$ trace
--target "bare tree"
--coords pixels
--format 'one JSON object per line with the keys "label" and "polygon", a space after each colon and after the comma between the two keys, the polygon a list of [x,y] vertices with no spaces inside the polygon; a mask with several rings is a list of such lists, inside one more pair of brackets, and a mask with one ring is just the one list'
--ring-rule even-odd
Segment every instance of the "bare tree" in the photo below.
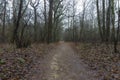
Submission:
{"label": "bare tree", "polygon": [[6,21],[6,9],[7,1],[6,0],[4,1],[4,5],[3,18],[3,26],[2,33],[3,39],[5,37],[5,33]]}
{"label": "bare tree", "polygon": [[46,40],[47,38],[47,30],[48,32],[47,24],[48,20],[47,19],[47,15],[46,4],[46,0],[44,0],[44,17],[45,21],[44,26],[45,27],[44,30],[44,41],[48,41]]}
{"label": "bare tree", "polygon": [[60,33],[60,29],[61,25],[60,26],[62,19],[63,21],[63,17],[62,17],[64,13],[65,7],[66,6],[62,4],[63,2],[63,0],[56,0],[56,2],[54,2],[54,7],[53,5],[54,9],[53,7],[53,14],[54,12],[53,17],[53,29],[52,33],[53,37],[52,41],[57,41],[57,39]]}
{"label": "bare tree", "polygon": [[17,20],[15,24],[15,28],[13,33],[14,35],[13,34],[13,39],[14,39],[16,44],[18,48],[22,46],[21,45],[19,42],[18,29],[20,25],[20,23],[22,12],[23,4],[23,0],[20,0],[19,9],[17,17]]}
{"label": "bare tree", "polygon": [[111,0],[109,0],[107,11],[106,20],[106,35],[105,33],[106,37],[105,35],[106,40],[104,41],[108,42],[110,39],[110,28],[111,22],[110,24],[111,18]]}
{"label": "bare tree", "polygon": [[34,10],[34,36],[35,38],[34,39],[36,42],[37,38],[37,8],[39,5],[40,0],[36,0],[35,2],[30,1],[32,2],[30,3],[32,7]]}
{"label": "bare tree", "polygon": [[[23,41],[21,41],[21,38],[20,39],[19,32],[18,32],[20,27],[20,22],[21,22],[21,20],[23,18],[23,16],[27,8],[27,6],[28,6],[29,2],[27,3],[27,5],[25,6],[25,8],[23,7],[24,0],[20,0],[20,1],[18,1],[19,5],[17,5],[17,8],[18,8],[18,12],[16,8],[14,9],[14,12],[13,12],[13,21],[14,23],[13,24],[14,24],[14,30],[13,30],[13,41],[15,43],[17,48],[21,48],[21,47],[24,47]],[[13,0],[13,4],[15,4]],[[14,5],[13,5],[14,6]],[[24,8],[24,9],[23,8]]]}
{"label": "bare tree", "polygon": [[[106,16],[105,13],[106,15],[105,8],[105,2],[107,1],[103,0],[102,1],[102,6],[103,12],[102,10],[103,14],[102,12],[103,16],[103,20],[102,18],[103,22],[102,31],[103,39],[101,40],[105,41],[106,36],[105,35],[106,31],[105,30],[107,25],[105,25],[107,19],[105,21]],[[110,17],[106,17],[108,18]],[[109,15],[109,12],[108,13]]]}
{"label": "bare tree", "polygon": [[[118,1],[118,25],[116,33],[114,33],[114,52],[117,53],[118,51],[117,47],[119,39],[120,26],[120,11],[119,6],[120,8],[119,4],[119,0]],[[112,0],[113,8],[113,12],[114,10],[114,0]]]}
{"label": "bare tree", "polygon": [[100,36],[102,41],[104,41],[102,30],[101,24],[100,15],[99,4],[99,0],[96,0],[97,12],[97,17],[98,21],[97,19],[98,23],[99,30]]}
{"label": "bare tree", "polygon": [[47,41],[48,45],[51,41],[52,43],[52,34],[53,22],[52,18],[53,14],[53,3],[54,1],[53,0],[49,0],[49,11],[48,24],[48,30]]}

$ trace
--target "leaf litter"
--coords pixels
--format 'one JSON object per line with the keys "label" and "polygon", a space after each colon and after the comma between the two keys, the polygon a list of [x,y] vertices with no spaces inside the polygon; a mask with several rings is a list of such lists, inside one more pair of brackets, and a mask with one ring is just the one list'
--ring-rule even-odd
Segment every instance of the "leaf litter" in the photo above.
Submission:
{"label": "leaf litter", "polygon": [[15,45],[7,44],[3,44],[1,45],[0,46],[0,80],[23,80],[25,79],[25,75],[26,75],[30,73],[30,69],[32,69],[32,67],[36,62],[38,60],[41,58],[43,58],[43,57],[46,53],[44,52],[48,49],[51,49],[53,45],[49,45],[49,46],[46,44],[33,44],[31,47],[27,48],[17,49],[13,46]]}
{"label": "leaf litter", "polygon": [[[102,78],[100,79],[103,80],[120,80],[120,53],[114,53],[113,50],[113,45],[108,45],[106,46],[105,44],[101,44],[97,43],[99,44],[84,43],[80,43],[76,45],[76,46],[78,53],[79,54],[81,59],[83,59],[84,63],[86,63],[89,67],[89,68],[98,72],[97,78],[98,77]],[[120,45],[118,48],[120,49]]]}

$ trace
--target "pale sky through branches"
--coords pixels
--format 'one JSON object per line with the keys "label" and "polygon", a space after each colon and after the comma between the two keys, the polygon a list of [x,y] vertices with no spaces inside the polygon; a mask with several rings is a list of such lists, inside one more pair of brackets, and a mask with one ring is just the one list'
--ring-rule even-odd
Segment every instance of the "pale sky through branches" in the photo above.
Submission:
{"label": "pale sky through branches", "polygon": [[[83,1],[86,1],[84,0],[75,0],[76,2],[77,11],[80,12],[82,11]],[[11,7],[12,7],[12,1],[14,0],[10,0],[9,2]],[[43,1],[41,0],[40,0],[41,2]],[[32,1],[34,2],[35,0]]]}
{"label": "pale sky through branches", "polygon": [[83,7],[82,8],[83,4],[83,1],[85,0],[76,0],[77,6],[77,11],[80,12],[82,11]]}

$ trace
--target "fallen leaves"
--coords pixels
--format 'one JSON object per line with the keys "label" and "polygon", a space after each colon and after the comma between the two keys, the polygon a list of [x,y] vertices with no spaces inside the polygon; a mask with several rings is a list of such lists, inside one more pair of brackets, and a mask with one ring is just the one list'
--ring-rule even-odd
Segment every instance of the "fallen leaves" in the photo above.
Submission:
{"label": "fallen leaves", "polygon": [[47,48],[51,48],[52,47],[45,45],[47,44],[33,44],[31,47],[27,48],[17,49],[12,45],[6,44],[2,44],[4,45],[0,45],[0,80],[23,80],[25,76],[25,75],[29,74],[29,72],[32,67],[37,61],[38,60],[45,55],[45,51]]}
{"label": "fallen leaves", "polygon": [[86,64],[89,64],[87,65],[91,68],[90,69],[98,71],[99,75],[99,77],[103,77],[103,80],[120,80],[120,54],[117,54],[113,52],[113,45],[109,45],[107,46],[104,44],[94,44],[86,43],[84,44],[78,44],[76,47],[81,58],[82,59],[83,59]]}

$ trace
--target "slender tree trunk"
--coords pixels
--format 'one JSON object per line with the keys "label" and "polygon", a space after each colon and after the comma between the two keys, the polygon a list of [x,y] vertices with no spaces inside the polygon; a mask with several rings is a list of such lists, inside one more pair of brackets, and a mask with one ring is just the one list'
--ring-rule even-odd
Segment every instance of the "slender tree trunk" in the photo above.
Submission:
{"label": "slender tree trunk", "polygon": [[5,26],[6,22],[6,4],[7,4],[6,0],[4,2],[4,11],[3,18],[3,22],[2,35],[4,41],[5,39],[4,40],[5,37],[5,30],[6,24]]}
{"label": "slender tree trunk", "polygon": [[14,22],[15,26],[13,33],[13,40],[15,41],[17,48],[20,48],[21,47],[21,43],[19,41],[18,30],[20,23],[21,16],[22,12],[23,2],[23,0],[20,0],[20,2],[18,14],[16,23],[15,24]]}
{"label": "slender tree trunk", "polygon": [[114,52],[117,53],[118,52],[117,47],[119,39],[119,35],[120,27],[120,15],[119,4],[119,0],[118,1],[118,23],[117,32],[115,36],[114,43]]}
{"label": "slender tree trunk", "polygon": [[106,42],[108,42],[110,37],[110,26],[111,22],[110,24],[111,18],[111,0],[109,0],[109,4],[107,12],[106,23],[106,35],[105,39],[106,37]]}
{"label": "slender tree trunk", "polygon": [[46,43],[47,39],[47,30],[48,32],[47,24],[47,20],[46,7],[46,0],[44,0],[44,17],[45,21],[44,28],[45,26],[44,31],[44,40]]}
{"label": "slender tree trunk", "polygon": [[82,16],[81,26],[80,31],[80,41],[82,41],[83,33],[84,28],[84,24],[85,12],[85,5],[84,3],[84,8]]}
{"label": "slender tree trunk", "polygon": [[48,44],[52,42],[52,27],[53,25],[52,24],[53,20],[52,22],[53,10],[53,0],[49,0],[49,12],[48,25],[48,33],[47,42]]}
{"label": "slender tree trunk", "polygon": [[37,11],[35,7],[34,8],[34,41],[37,41]]}
{"label": "slender tree trunk", "polygon": [[97,15],[98,23],[99,31],[101,39],[101,41],[105,40],[103,39],[103,35],[102,31],[100,18],[99,9],[99,0],[96,1],[97,11]]}
{"label": "slender tree trunk", "polygon": [[103,27],[102,28],[103,34],[104,38],[103,36],[103,41],[105,41],[106,35],[105,37],[106,33],[105,28],[106,30],[105,21],[105,0],[102,0],[103,10]]}
{"label": "slender tree trunk", "polygon": [[114,0],[112,0],[111,6],[112,12],[111,17],[112,15],[112,21],[111,19],[112,23],[112,32],[111,37],[111,41],[112,43],[115,39],[115,18],[114,5]]}

